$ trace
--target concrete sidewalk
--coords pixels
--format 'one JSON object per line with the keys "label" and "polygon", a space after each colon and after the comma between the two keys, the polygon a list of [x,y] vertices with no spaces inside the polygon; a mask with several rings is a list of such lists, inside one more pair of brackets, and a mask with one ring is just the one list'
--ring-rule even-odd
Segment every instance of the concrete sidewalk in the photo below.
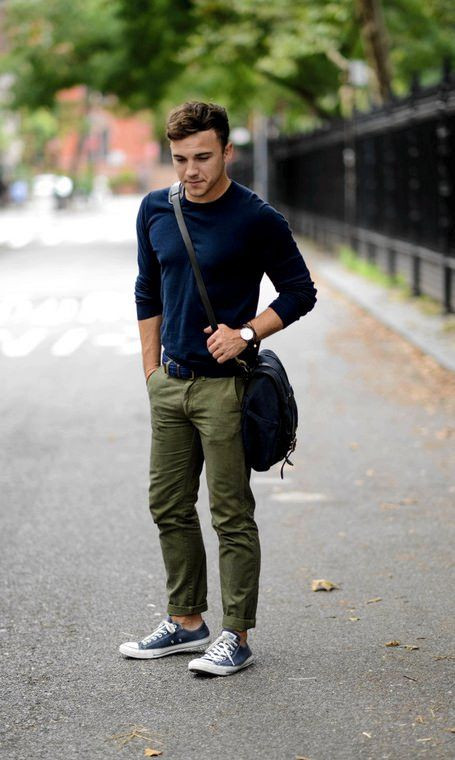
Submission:
{"label": "concrete sidewalk", "polygon": [[455,371],[455,316],[433,315],[424,313],[416,300],[403,299],[397,289],[384,287],[348,270],[336,257],[325,254],[314,247],[311,241],[301,239],[299,242],[304,255],[308,257],[314,277],[325,281],[375,317],[385,325],[401,335],[415,346],[434,359],[443,367],[451,371]]}

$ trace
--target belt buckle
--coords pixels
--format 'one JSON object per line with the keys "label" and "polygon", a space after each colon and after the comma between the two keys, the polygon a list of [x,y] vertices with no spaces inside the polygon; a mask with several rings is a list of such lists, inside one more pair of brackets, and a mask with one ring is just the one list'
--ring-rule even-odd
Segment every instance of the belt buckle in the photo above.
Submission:
{"label": "belt buckle", "polygon": [[[196,375],[194,371],[180,365],[172,359],[169,358],[166,362],[163,363],[164,371],[167,375],[176,377],[179,379],[190,379],[192,380],[196,378]],[[185,369],[186,371],[191,373],[189,377],[184,377],[181,373],[181,369]],[[171,364],[174,371],[175,369],[175,375],[171,375],[170,370]]]}

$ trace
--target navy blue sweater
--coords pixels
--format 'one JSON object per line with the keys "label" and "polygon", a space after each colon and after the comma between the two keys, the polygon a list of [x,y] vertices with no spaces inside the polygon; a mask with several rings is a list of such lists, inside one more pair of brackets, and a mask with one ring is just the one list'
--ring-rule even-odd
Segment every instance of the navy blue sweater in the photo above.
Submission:
{"label": "navy blue sweater", "polygon": [[[202,275],[218,322],[235,329],[255,317],[258,303],[260,283],[264,273],[268,274],[279,295],[270,305],[286,326],[295,321],[312,309],[316,301],[316,291],[308,270],[284,217],[249,189],[233,181],[225,193],[214,202],[196,203],[183,198],[182,209],[200,266]],[[178,228],[172,205],[168,201],[168,188],[150,193],[142,200],[137,218],[138,260],[139,272],[134,289],[138,319],[142,320],[162,314],[161,341],[165,350],[175,361],[207,376],[219,377],[233,374],[231,363],[219,364],[209,353],[206,343],[209,336],[202,331],[208,322],[199,294],[189,258]]]}

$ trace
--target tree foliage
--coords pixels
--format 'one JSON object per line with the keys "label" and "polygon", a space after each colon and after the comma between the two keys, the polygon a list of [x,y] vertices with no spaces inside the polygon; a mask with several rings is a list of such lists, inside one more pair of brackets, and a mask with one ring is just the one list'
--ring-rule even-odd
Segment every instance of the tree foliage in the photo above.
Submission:
{"label": "tree foliage", "polygon": [[118,0],[10,0],[7,7],[5,30],[9,53],[4,59],[1,69],[14,72],[13,107],[35,108],[43,105],[52,106],[57,91],[79,84],[86,84],[89,88],[105,93],[116,93],[124,104],[134,109],[150,107],[163,95],[166,85],[182,71],[182,65],[176,59],[176,52],[182,45],[191,28],[191,0],[129,0],[125,2]]}
{"label": "tree foliage", "polygon": [[[346,84],[350,59],[367,59],[372,69],[376,64],[369,59],[358,13],[358,0],[173,0],[9,0],[6,9],[5,33],[9,52],[0,63],[0,70],[14,72],[15,78],[12,93],[14,107],[51,107],[58,90],[80,83],[104,93],[114,93],[130,109],[165,107],[189,97],[219,100],[241,117],[256,108],[270,114],[305,115],[324,119],[340,115],[343,88]],[[384,28],[388,38],[392,88],[397,92],[406,90],[413,71],[435,72],[444,56],[455,58],[455,9],[451,0],[383,0]],[[374,97],[374,86],[368,90]]]}
{"label": "tree foliage", "polygon": [[116,44],[120,39],[121,26],[116,17],[113,4],[107,0],[11,0],[6,9],[5,33],[9,52],[2,64],[2,69],[13,72],[15,79],[12,91],[13,107],[25,107],[31,109],[54,104],[55,94],[60,90],[78,84],[88,83],[93,89],[103,89],[105,79],[111,70],[116,54]]}

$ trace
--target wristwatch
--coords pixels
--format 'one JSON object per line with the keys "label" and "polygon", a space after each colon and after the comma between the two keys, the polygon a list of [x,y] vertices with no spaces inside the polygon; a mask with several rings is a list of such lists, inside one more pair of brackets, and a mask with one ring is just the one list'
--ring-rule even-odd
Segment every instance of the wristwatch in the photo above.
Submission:
{"label": "wristwatch", "polygon": [[247,342],[248,346],[255,346],[258,342],[257,334],[254,329],[250,324],[246,323],[247,324],[243,324],[240,330],[240,337]]}

